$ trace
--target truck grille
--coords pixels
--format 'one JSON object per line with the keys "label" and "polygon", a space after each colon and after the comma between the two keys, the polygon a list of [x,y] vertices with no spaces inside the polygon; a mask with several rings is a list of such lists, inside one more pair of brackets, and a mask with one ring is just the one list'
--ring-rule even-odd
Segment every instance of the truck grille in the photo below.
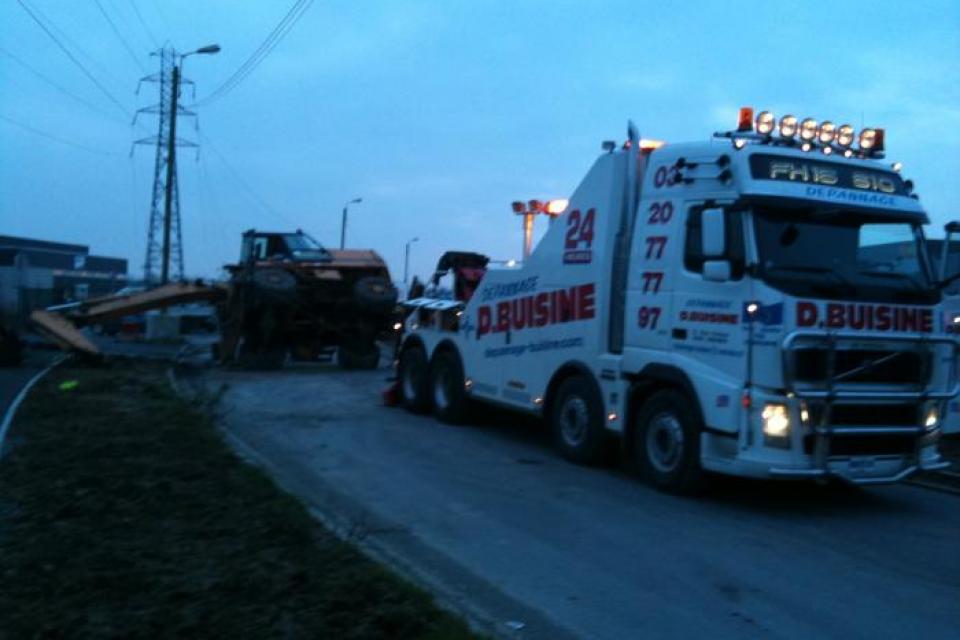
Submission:
{"label": "truck grille", "polygon": [[[929,381],[931,356],[929,352],[893,350],[839,349],[834,352],[834,363],[833,370],[836,382],[841,384],[855,383],[926,385]],[[792,351],[794,377],[800,382],[825,384],[829,373],[829,351],[824,348],[800,348]]]}
{"label": "truck grille", "polygon": [[[828,456],[888,455],[908,455],[915,452],[917,437],[908,435],[890,434],[892,435],[859,435],[837,436],[830,439],[829,443]],[[803,443],[805,453],[809,455],[814,453],[815,439],[813,435],[804,437]]]}
{"label": "truck grille", "polygon": [[[913,403],[902,404],[833,404],[829,425],[835,427],[891,427],[917,427],[920,422],[920,405]],[[830,437],[828,455],[833,456],[868,455],[897,455],[908,454],[914,451],[918,435],[873,433],[872,434],[834,434]],[[811,425],[821,425],[825,408],[823,404],[811,404],[809,408]],[[815,445],[815,436],[810,434],[803,437],[804,453],[813,454]]]}
{"label": "truck grille", "polygon": [[920,405],[913,403],[885,404],[857,404],[837,403],[832,406],[830,418],[826,425],[824,420],[825,404],[816,402],[812,402],[807,404],[809,413],[809,426],[814,427],[820,426],[849,427],[861,426],[866,427],[917,427],[920,423]]}
{"label": "truck grille", "polygon": [[855,404],[836,404],[832,407],[830,424],[836,426],[889,426],[893,427],[906,426],[917,426],[919,422],[919,407],[915,404],[900,404],[896,405],[876,404],[859,405]]}

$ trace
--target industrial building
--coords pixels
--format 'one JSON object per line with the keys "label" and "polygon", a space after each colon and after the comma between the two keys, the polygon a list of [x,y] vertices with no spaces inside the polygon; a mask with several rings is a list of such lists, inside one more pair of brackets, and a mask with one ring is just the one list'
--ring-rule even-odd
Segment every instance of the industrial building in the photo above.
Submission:
{"label": "industrial building", "polygon": [[34,309],[113,293],[127,285],[127,259],[92,255],[88,246],[0,235],[0,321],[6,326],[22,328],[26,326],[30,312]]}

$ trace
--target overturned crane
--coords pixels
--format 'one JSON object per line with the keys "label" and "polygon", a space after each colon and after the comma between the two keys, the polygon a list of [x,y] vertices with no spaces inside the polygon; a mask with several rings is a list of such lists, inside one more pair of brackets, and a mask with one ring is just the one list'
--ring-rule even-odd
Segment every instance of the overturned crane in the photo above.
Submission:
{"label": "overturned crane", "polygon": [[379,339],[387,336],[394,326],[397,295],[385,263],[375,252],[366,250],[327,250],[303,232],[277,233],[250,230],[243,235],[240,262],[226,267],[230,281],[211,285],[200,283],[174,283],[140,293],[108,297],[36,311],[31,317],[37,328],[63,348],[94,356],[101,352],[79,328],[99,324],[144,311],[197,302],[210,303],[217,308],[221,337],[218,349],[220,361],[279,367],[288,356],[301,360],[315,360],[320,354],[335,348],[339,365],[348,368],[375,368],[380,361]]}

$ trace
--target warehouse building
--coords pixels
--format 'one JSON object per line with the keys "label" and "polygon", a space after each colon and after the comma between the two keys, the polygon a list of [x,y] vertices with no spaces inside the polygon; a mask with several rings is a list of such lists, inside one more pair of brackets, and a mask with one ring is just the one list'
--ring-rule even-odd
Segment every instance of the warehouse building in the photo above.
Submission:
{"label": "warehouse building", "polygon": [[110,294],[127,285],[127,263],[126,259],[92,255],[87,246],[0,235],[0,318],[5,326],[25,328],[31,311],[38,308]]}

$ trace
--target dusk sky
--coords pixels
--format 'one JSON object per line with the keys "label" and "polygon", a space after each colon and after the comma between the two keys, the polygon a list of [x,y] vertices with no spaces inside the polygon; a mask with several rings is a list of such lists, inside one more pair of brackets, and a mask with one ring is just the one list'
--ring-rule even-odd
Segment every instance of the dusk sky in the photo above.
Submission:
{"label": "dusk sky", "polygon": [[[414,236],[413,272],[426,276],[445,249],[476,250],[500,259],[520,257],[521,225],[509,208],[511,200],[569,196],[607,138],[622,140],[630,117],[646,137],[675,141],[699,140],[735,125],[738,105],[886,128],[889,161],[901,160],[934,223],[928,234],[938,236],[946,219],[960,218],[960,4],[954,0],[911,2],[888,0],[809,2],[690,1],[682,2],[389,2],[313,2],[289,33],[249,76],[220,98],[198,107],[199,132],[188,118],[180,121],[182,136],[200,142],[200,152],[182,149],[179,166],[186,269],[189,276],[215,277],[222,263],[237,260],[240,234],[251,227],[279,230],[301,227],[329,246],[338,246],[341,207],[349,198],[364,198],[351,208],[347,245],[373,248],[385,257],[396,280],[402,277],[404,243]],[[111,101],[35,23],[17,0],[6,0],[0,10],[0,233],[87,244],[97,253],[127,257],[132,277],[142,275],[155,149],[140,145],[129,159],[131,141],[156,132],[154,116],[140,116],[145,130],[129,126],[133,110],[157,102],[156,84],[134,95],[139,77],[156,70],[155,40],[185,52],[213,42],[223,46],[220,55],[188,57],[184,75],[195,81],[198,100],[209,95],[250,57],[293,4],[293,0],[98,0],[123,37],[118,37],[94,0],[25,0],[123,109]]]}

